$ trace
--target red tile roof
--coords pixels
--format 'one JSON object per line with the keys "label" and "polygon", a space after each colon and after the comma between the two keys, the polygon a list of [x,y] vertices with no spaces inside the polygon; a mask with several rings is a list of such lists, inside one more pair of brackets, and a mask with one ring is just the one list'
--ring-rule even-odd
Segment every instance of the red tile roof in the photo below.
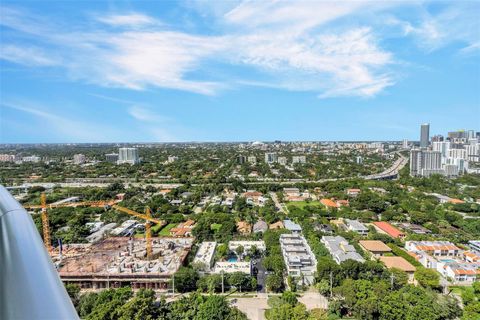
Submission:
{"label": "red tile roof", "polygon": [[373,222],[374,225],[389,235],[394,238],[397,238],[405,236],[405,234],[387,222],[383,221],[378,221],[380,222]]}
{"label": "red tile roof", "polygon": [[332,207],[337,208],[338,206],[335,202],[330,199],[321,199],[320,202],[324,205],[328,207]]}

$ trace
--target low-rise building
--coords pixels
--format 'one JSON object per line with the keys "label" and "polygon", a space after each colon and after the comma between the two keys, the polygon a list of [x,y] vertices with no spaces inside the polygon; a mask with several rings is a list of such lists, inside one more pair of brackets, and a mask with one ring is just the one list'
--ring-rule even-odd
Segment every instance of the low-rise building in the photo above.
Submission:
{"label": "low-rise building", "polygon": [[362,249],[367,252],[373,257],[377,258],[383,256],[387,253],[389,253],[393,250],[381,241],[377,240],[361,240],[360,239],[359,244]]}
{"label": "low-rise building", "polygon": [[390,269],[395,268],[403,271],[407,273],[409,280],[411,284],[414,280],[414,273],[416,270],[415,266],[414,266],[405,259],[403,257],[393,256],[382,256],[378,259],[384,263],[387,268]]}
{"label": "low-rise building", "polygon": [[290,220],[285,220],[284,219],[283,224],[285,228],[293,233],[301,233],[302,231],[302,230],[301,226],[297,224]]}
{"label": "low-rise building", "polygon": [[260,251],[264,251],[266,250],[266,246],[264,241],[230,241],[228,244],[229,250],[235,252],[238,247],[243,247],[246,252],[247,252],[251,251],[253,247],[255,247]]}
{"label": "low-rise building", "polygon": [[129,234],[135,227],[137,223],[137,221],[135,220],[125,220],[120,226],[116,228],[111,231],[111,234],[115,236],[124,236],[129,235]]}
{"label": "low-rise building", "polygon": [[261,220],[260,220],[256,222],[253,227],[253,231],[254,233],[265,232],[267,229],[268,231],[268,225],[265,221]]}
{"label": "low-rise building", "polygon": [[236,223],[237,229],[238,232],[242,234],[250,234],[252,230],[252,225],[245,221],[240,221]]}
{"label": "low-rise building", "polygon": [[250,275],[251,273],[251,262],[249,261],[235,261],[231,262],[227,261],[219,261],[215,263],[214,272],[215,274],[224,273],[229,273],[240,272],[245,273]]}
{"label": "low-rise building", "polygon": [[339,264],[344,261],[349,260],[354,260],[360,262],[365,262],[365,259],[361,255],[357,253],[354,247],[348,243],[346,239],[340,236],[323,236],[321,241],[329,251],[335,261]]}
{"label": "low-rise building", "polygon": [[386,234],[393,238],[398,238],[403,239],[406,235],[398,229],[393,226],[389,223],[384,221],[379,221],[377,222],[373,222],[373,224],[375,228],[378,232]]}
{"label": "low-rise building", "polygon": [[325,206],[326,209],[334,209],[339,207],[338,204],[334,201],[330,199],[325,199],[327,198],[320,200],[320,203]]}
{"label": "low-rise building", "polygon": [[284,225],[282,221],[278,221],[269,225],[269,229],[273,229],[274,230],[279,229],[283,229],[284,227]]}
{"label": "low-rise building", "polygon": [[369,231],[369,229],[362,223],[357,220],[344,219],[347,230],[355,232],[361,235],[367,235]]}
{"label": "low-rise building", "polygon": [[469,246],[472,250],[477,252],[480,253],[480,240],[472,240],[468,241],[468,243]]}
{"label": "low-rise building", "polygon": [[436,257],[454,257],[458,256],[460,252],[460,248],[459,248],[452,243],[448,241],[406,241],[405,246],[406,250],[416,252],[420,252],[418,251],[424,252],[431,256]]}
{"label": "low-rise building", "polygon": [[408,223],[398,223],[395,225],[406,231],[413,233],[422,235],[427,234],[431,234],[431,231],[428,229],[422,226],[414,224]]}
{"label": "low-rise building", "polygon": [[480,263],[462,263],[447,261],[449,262],[437,262],[437,271],[446,277],[450,278],[456,284],[470,284],[476,281],[480,276]]}
{"label": "low-rise building", "polygon": [[347,189],[346,193],[348,196],[355,197],[360,194],[361,190],[357,188],[350,188],[352,189]]}
{"label": "low-rise building", "polygon": [[288,275],[292,277],[301,283],[308,285],[313,284],[316,270],[317,261],[307,242],[304,237],[297,234],[282,234],[280,237],[280,242],[282,253],[287,270]]}
{"label": "low-rise building", "polygon": [[203,270],[205,271],[209,271],[213,264],[214,256],[215,251],[217,243],[215,242],[202,242],[198,250],[197,251],[193,261],[194,264],[199,264],[203,266]]}
{"label": "low-rise building", "polygon": [[191,236],[193,228],[195,227],[195,221],[190,219],[185,222],[179,224],[177,227],[170,229],[170,234],[175,237],[180,237]]}

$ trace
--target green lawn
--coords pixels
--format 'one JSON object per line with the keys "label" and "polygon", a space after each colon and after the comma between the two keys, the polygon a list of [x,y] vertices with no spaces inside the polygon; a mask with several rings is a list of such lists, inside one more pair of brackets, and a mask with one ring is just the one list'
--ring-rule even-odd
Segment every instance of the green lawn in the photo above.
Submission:
{"label": "green lawn", "polygon": [[219,224],[215,223],[211,225],[210,228],[211,230],[218,231],[222,226],[222,224]]}
{"label": "green lawn", "polygon": [[152,225],[151,230],[153,234],[157,234],[163,227],[161,224],[157,224],[153,226]]}
{"label": "green lawn", "polygon": [[461,296],[462,292],[465,291],[466,288],[471,288],[471,286],[450,286],[449,289],[452,290],[452,293],[456,294],[460,296]]}
{"label": "green lawn", "polygon": [[311,202],[304,201],[300,201],[298,202],[289,202],[287,203],[287,207],[296,207],[302,209],[304,209],[305,206],[312,206],[323,207],[320,203],[319,201],[309,201]]}
{"label": "green lawn", "polygon": [[160,236],[170,236],[170,230],[178,225],[177,223],[171,223],[167,225],[157,234]]}

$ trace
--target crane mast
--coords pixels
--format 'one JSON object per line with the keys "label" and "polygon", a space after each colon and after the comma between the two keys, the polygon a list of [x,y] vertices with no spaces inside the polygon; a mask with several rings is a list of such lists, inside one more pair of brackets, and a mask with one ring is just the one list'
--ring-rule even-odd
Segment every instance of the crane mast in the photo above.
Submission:
{"label": "crane mast", "polygon": [[[70,204],[52,204],[47,207],[52,208],[66,207],[89,206],[93,207],[106,206],[110,206],[114,209],[142,219],[146,221],[145,224],[146,254],[148,259],[151,259],[153,251],[152,249],[151,226],[152,223],[163,225],[166,225],[165,221],[152,218],[150,208],[147,207],[144,214],[139,213],[130,209],[114,204],[115,203],[112,199],[111,201],[87,201]],[[40,201],[41,205],[28,205],[24,208],[41,208],[41,215],[43,234],[43,238],[45,246],[49,252],[52,250],[49,223],[47,212],[46,195],[42,192]]]}
{"label": "crane mast", "polygon": [[49,223],[47,211],[46,201],[46,197],[45,193],[41,193],[41,218],[42,222],[43,238],[46,249],[50,252],[52,248],[51,245],[50,232],[49,227]]}

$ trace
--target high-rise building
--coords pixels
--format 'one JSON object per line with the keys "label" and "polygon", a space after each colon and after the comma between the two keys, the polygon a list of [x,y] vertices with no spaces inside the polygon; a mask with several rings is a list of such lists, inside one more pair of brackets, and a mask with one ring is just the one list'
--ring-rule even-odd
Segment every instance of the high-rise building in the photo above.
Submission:
{"label": "high-rise building", "polygon": [[456,149],[450,149],[448,153],[448,157],[455,159],[462,159],[466,160],[467,158],[467,151],[464,149],[460,149],[454,148]]}
{"label": "high-rise building", "polygon": [[454,177],[459,175],[459,168],[457,165],[453,164],[447,164],[443,166],[445,167],[444,168],[445,174],[447,177]]}
{"label": "high-rise building", "polygon": [[432,142],[432,150],[435,151],[441,152],[442,156],[443,157],[447,157],[449,153],[450,147],[450,142],[448,141],[443,141],[439,142]]}
{"label": "high-rise building", "polygon": [[254,156],[248,156],[248,157],[247,161],[251,164],[256,164],[256,157]]}
{"label": "high-rise building", "polygon": [[473,130],[468,130],[467,133],[467,140],[474,139],[475,137],[475,131]]}
{"label": "high-rise building", "polygon": [[304,163],[302,164],[306,163],[306,156],[302,155],[300,156],[292,156],[292,162],[293,164],[298,163]]}
{"label": "high-rise building", "polygon": [[287,158],[283,156],[282,157],[278,157],[278,163],[282,165],[287,165]]}
{"label": "high-rise building", "polygon": [[268,163],[276,163],[278,161],[278,157],[277,153],[273,152],[269,152],[271,153],[265,153],[265,162]]}
{"label": "high-rise building", "polygon": [[118,154],[114,153],[109,153],[111,154],[105,154],[106,161],[112,163],[117,163],[119,157]]}
{"label": "high-rise building", "polygon": [[408,147],[408,140],[406,139],[404,139],[402,143],[402,147],[403,149],[407,149]]}
{"label": "high-rise building", "polygon": [[238,155],[237,158],[237,163],[240,164],[244,164],[246,161],[246,157],[242,155]]}
{"label": "high-rise building", "polygon": [[73,162],[74,164],[79,165],[85,163],[86,159],[85,155],[81,154],[75,154],[73,157]]}
{"label": "high-rise building", "polygon": [[131,164],[135,164],[139,163],[138,149],[136,148],[119,148],[119,151],[117,164],[122,164],[126,163]]}
{"label": "high-rise building", "polygon": [[363,164],[363,157],[359,156],[357,156],[356,159],[356,163],[359,164]]}
{"label": "high-rise building", "polygon": [[415,176],[420,175],[422,167],[422,151],[418,149],[412,149],[410,152],[410,174],[411,176]]}
{"label": "high-rise building", "polygon": [[438,134],[433,136],[432,135],[431,141],[434,142],[440,142],[444,141],[444,137],[442,135]]}
{"label": "high-rise building", "polygon": [[417,149],[410,150],[410,176],[428,176],[432,174],[443,174],[442,167],[442,157],[441,152],[437,151],[433,151]]}
{"label": "high-rise building", "polygon": [[421,125],[420,142],[420,148],[427,148],[429,144],[429,124],[427,123]]}
{"label": "high-rise building", "polygon": [[435,151],[423,151],[422,154],[423,159],[422,160],[422,169],[432,170],[436,170],[441,169],[441,152]]}
{"label": "high-rise building", "polygon": [[5,154],[0,154],[0,162],[14,162],[16,160],[16,156],[15,155]]}
{"label": "high-rise building", "polygon": [[470,144],[465,146],[466,152],[467,160],[475,162],[480,162],[480,143],[476,142],[478,143]]}

